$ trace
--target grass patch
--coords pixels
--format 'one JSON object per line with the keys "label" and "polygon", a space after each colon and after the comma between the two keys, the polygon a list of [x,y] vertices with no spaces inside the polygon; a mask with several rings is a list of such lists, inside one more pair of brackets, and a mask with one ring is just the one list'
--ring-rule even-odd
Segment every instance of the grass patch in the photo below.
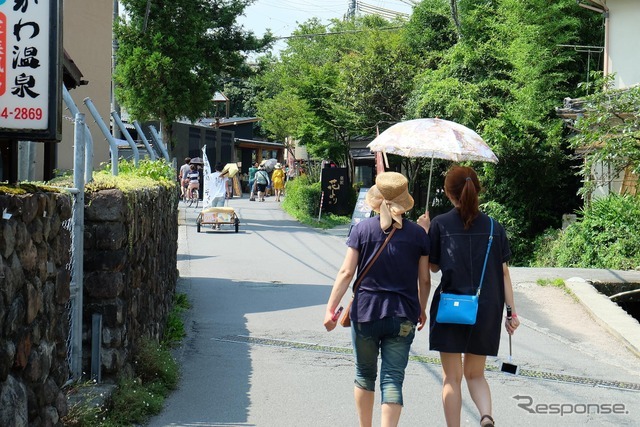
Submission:
{"label": "grass patch", "polygon": [[117,387],[108,399],[99,399],[96,392],[92,392],[93,383],[84,383],[68,391],[68,395],[77,392],[78,387],[88,388],[81,394],[85,397],[77,403],[70,406],[69,413],[61,420],[65,426],[78,427],[121,427],[144,423],[162,410],[165,398],[179,385],[179,367],[171,353],[171,347],[176,346],[185,335],[184,324],[180,315],[191,307],[185,294],[175,294],[174,305],[168,317],[165,335],[162,342],[158,343],[150,339],[143,339],[138,343],[133,361],[134,377],[123,377],[119,379]]}
{"label": "grass patch", "polygon": [[571,296],[573,299],[577,300],[577,298],[573,292],[567,287],[565,281],[562,279],[537,279],[536,283],[540,286],[548,286],[555,287],[562,290],[566,294]]}
{"label": "grass patch", "polygon": [[162,342],[164,345],[170,348],[177,346],[186,335],[182,316],[183,312],[191,308],[191,305],[188,300],[186,294],[179,293],[174,295],[174,303],[173,308],[169,314],[166,325]]}
{"label": "grass patch", "polygon": [[0,183],[0,194],[17,195],[31,194],[45,192],[52,192],[59,193],[62,191],[58,188],[46,185],[40,182],[31,182],[23,181],[16,184]]}
{"label": "grass patch", "polygon": [[95,381],[73,383],[67,390],[64,390],[69,398],[68,414],[61,420],[65,426],[72,427],[95,426],[101,425],[104,420],[104,414],[106,410],[104,403],[106,397],[96,387]]}
{"label": "grass patch", "polygon": [[336,215],[332,214],[323,214],[319,221],[317,217],[312,217],[303,213],[299,212],[289,212],[284,206],[283,209],[301,223],[315,228],[326,229],[330,229],[335,227],[339,225],[343,225],[351,223],[351,217],[341,216]]}
{"label": "grass patch", "polygon": [[564,280],[560,279],[537,279],[536,283],[541,286],[550,286],[557,287],[563,289],[567,289]]}

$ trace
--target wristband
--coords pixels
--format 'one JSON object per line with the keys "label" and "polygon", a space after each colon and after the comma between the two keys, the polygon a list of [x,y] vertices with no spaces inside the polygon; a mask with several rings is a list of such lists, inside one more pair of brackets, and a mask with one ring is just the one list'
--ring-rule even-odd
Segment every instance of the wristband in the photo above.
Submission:
{"label": "wristband", "polygon": [[517,318],[518,317],[517,314],[514,313],[514,315],[513,313],[511,317],[513,318]]}

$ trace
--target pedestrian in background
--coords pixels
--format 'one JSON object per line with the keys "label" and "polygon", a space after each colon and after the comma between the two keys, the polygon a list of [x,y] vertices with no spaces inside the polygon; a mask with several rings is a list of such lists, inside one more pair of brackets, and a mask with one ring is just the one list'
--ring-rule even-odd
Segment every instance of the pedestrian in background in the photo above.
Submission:
{"label": "pedestrian in background", "polygon": [[255,189],[255,175],[258,170],[258,162],[256,162],[249,168],[248,175],[248,182],[250,194],[250,199],[249,197],[250,202],[255,200],[256,187]]}
{"label": "pedestrian in background", "polygon": [[211,201],[209,207],[223,207],[225,202],[227,187],[228,177],[222,174],[223,166],[221,162],[217,162],[214,167],[214,171],[211,175],[211,187],[210,191]]}
{"label": "pedestrian in background", "polygon": [[476,321],[474,325],[439,323],[436,319],[441,292],[470,295],[475,293],[480,283],[491,227],[491,218],[479,210],[478,194],[481,188],[476,172],[470,167],[455,166],[447,172],[444,186],[446,195],[454,206],[452,210],[436,217],[430,223],[427,213],[418,220],[419,224],[428,229],[431,244],[430,257],[430,268],[432,272],[442,271],[441,282],[435,292],[430,311],[430,350],[439,351],[442,363],[443,377],[442,399],[447,426],[460,426],[462,398],[461,383],[464,375],[470,395],[479,412],[481,426],[494,426],[490,389],[484,374],[487,356],[496,356],[498,352],[503,309],[506,303],[512,313],[512,318],[504,321],[508,334],[513,334],[519,325],[508,264],[511,254],[504,228],[494,220],[493,239],[486,265]]}
{"label": "pedestrian in background", "polygon": [[[375,185],[367,192],[366,201],[379,216],[365,219],[354,226],[347,240],[347,253],[335,280],[326,308],[324,326],[329,332],[337,326],[334,314],[354,275],[358,272],[359,285],[355,292],[350,313],[352,338],[356,368],[354,394],[356,407],[361,426],[371,426],[372,422],[379,353],[382,361],[380,373],[381,407],[382,427],[397,426],[403,405],[402,387],[410,349],[416,329],[421,330],[426,321],[426,308],[430,290],[429,255],[429,237],[423,228],[402,216],[414,206],[414,200],[408,192],[408,180],[401,174],[394,172],[384,172],[377,176]],[[391,236],[387,244],[383,246],[388,236]],[[374,260],[380,248],[379,256]]]}
{"label": "pedestrian in background", "polygon": [[265,199],[265,193],[266,189],[270,182],[269,175],[265,169],[263,165],[260,165],[255,175],[255,179],[257,190],[258,200],[264,203]]}
{"label": "pedestrian in background", "polygon": [[187,196],[189,199],[193,198],[193,189],[200,189],[200,175],[195,164],[191,164],[189,167],[189,171],[186,176],[187,176],[188,183],[187,192]]}
{"label": "pedestrian in background", "polygon": [[275,201],[280,202],[282,193],[284,188],[284,184],[285,174],[281,163],[276,163],[275,168],[272,174],[272,183],[275,194]]}
{"label": "pedestrian in background", "polygon": [[189,180],[187,176],[190,170],[190,164],[191,158],[189,157],[184,158],[185,163],[180,167],[179,174],[179,179],[181,194],[181,198],[185,199],[185,194],[187,190],[189,184]]}

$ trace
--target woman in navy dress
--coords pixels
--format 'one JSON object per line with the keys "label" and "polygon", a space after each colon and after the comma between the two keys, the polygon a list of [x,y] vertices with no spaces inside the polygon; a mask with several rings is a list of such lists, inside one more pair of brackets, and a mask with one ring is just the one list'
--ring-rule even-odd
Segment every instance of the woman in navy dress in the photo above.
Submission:
{"label": "woman in navy dress", "polygon": [[[430,311],[430,350],[440,351],[443,370],[443,384],[442,397],[447,426],[459,426],[462,400],[461,383],[464,375],[471,396],[479,411],[481,426],[493,426],[491,393],[484,375],[486,356],[498,354],[501,318],[505,304],[511,308],[512,318],[505,320],[505,328],[511,335],[519,325],[508,266],[511,253],[504,228],[494,220],[493,242],[490,250],[479,300],[477,320],[474,325],[464,325],[439,323],[435,321],[441,292],[470,295],[476,292],[480,281],[491,228],[491,219],[479,210],[478,196],[480,185],[476,172],[470,167],[455,166],[447,172],[445,180],[445,193],[455,207],[449,212],[438,216],[430,222],[429,235],[431,244],[430,255],[430,268],[432,272],[442,271],[441,282],[435,292]],[[423,219],[419,224],[426,225]]]}

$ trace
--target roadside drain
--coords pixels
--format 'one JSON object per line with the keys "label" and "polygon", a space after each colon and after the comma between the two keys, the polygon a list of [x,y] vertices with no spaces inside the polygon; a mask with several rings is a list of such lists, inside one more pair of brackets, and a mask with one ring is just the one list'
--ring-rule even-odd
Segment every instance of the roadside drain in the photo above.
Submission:
{"label": "roadside drain", "polygon": [[[231,335],[223,337],[211,339],[215,341],[233,343],[242,343],[252,345],[257,345],[308,351],[348,355],[352,355],[352,349],[343,347],[329,346],[293,341],[252,337],[237,335]],[[527,378],[545,380],[607,388],[635,391],[640,391],[640,384],[636,383],[599,379],[561,374],[551,372],[530,370],[521,368],[517,376]],[[410,355],[410,362],[436,365],[441,366],[439,358],[424,356]],[[500,372],[500,367],[488,364],[485,370],[493,372]]]}

